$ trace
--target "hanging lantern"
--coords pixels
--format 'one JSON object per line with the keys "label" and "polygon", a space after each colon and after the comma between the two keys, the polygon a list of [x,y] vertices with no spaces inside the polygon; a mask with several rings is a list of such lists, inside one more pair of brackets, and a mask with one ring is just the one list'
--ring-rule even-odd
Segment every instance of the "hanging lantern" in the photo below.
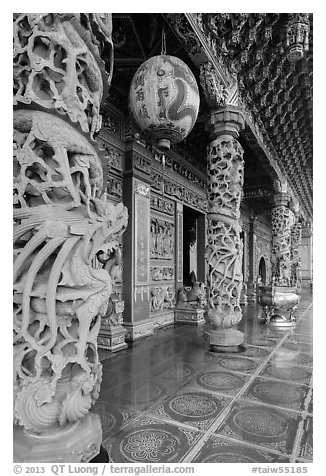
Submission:
{"label": "hanging lantern", "polygon": [[171,144],[179,142],[187,136],[196,122],[199,108],[199,91],[194,75],[186,64],[178,58],[168,55],[162,54],[151,58],[141,65],[136,72],[131,83],[129,99],[129,106],[136,123],[142,131],[146,140],[153,145],[163,149],[169,149]]}
{"label": "hanging lantern", "polygon": [[297,61],[303,57],[305,51],[309,50],[309,14],[305,13],[296,13],[290,15],[290,18],[286,26],[286,44],[288,51],[287,57],[290,62],[294,62]]}

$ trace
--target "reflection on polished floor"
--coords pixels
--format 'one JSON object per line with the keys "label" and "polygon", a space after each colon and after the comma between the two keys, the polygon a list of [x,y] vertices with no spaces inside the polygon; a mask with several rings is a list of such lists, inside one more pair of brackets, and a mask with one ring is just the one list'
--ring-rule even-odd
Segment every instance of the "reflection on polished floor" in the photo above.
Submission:
{"label": "reflection on polished floor", "polygon": [[184,462],[235,463],[312,462],[312,294],[306,291],[298,305],[298,322],[294,330],[275,330],[257,322],[258,305],[246,305],[240,328],[245,334],[246,351],[241,354],[219,354],[210,352],[202,334],[202,327],[180,325],[160,330],[153,336],[138,343],[131,349],[124,350],[116,354],[101,352],[100,357],[103,364],[103,379],[100,396],[93,409],[101,415],[103,434],[103,444],[109,453],[110,461],[116,463],[175,463]]}

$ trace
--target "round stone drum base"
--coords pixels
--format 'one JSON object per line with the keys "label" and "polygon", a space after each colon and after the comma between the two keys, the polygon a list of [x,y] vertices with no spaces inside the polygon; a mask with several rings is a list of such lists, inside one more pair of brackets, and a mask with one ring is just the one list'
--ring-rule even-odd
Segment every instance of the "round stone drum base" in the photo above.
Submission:
{"label": "round stone drum base", "polygon": [[204,336],[210,345],[214,352],[215,351],[220,352],[220,349],[224,349],[224,352],[239,352],[238,348],[243,345],[244,338],[244,334],[239,330],[234,328],[218,329],[213,329],[207,325],[204,329]]}
{"label": "round stone drum base", "polygon": [[295,327],[296,323],[296,320],[288,318],[287,317],[280,314],[273,314],[268,323],[269,326],[274,327],[278,327],[282,328],[283,327],[290,328]]}
{"label": "round stone drum base", "polygon": [[212,352],[221,353],[240,353],[245,351],[246,349],[247,348],[243,345],[233,346],[223,346],[211,345],[209,350]]}
{"label": "round stone drum base", "polygon": [[36,435],[30,434],[22,427],[15,425],[13,430],[14,444],[14,454],[13,456],[14,462],[23,463],[76,463],[89,462],[100,454],[102,439],[102,429],[99,415],[92,413],[88,413],[84,418],[77,423],[51,434],[41,435]]}

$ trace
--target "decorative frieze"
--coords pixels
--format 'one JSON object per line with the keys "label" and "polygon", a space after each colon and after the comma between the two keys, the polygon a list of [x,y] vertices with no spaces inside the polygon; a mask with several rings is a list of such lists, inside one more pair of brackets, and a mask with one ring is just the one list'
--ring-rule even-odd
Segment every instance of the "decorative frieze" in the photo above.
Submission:
{"label": "decorative frieze", "polygon": [[[151,176],[151,184],[152,188],[172,197],[205,213],[207,210],[207,201],[205,197],[189,189],[173,180],[169,177],[165,176],[163,177],[161,172],[152,169]],[[163,181],[164,183],[164,192],[163,189]]]}
{"label": "decorative frieze", "polygon": [[174,267],[170,266],[151,266],[151,280],[154,281],[172,281],[174,278]]}
{"label": "decorative frieze", "polygon": [[158,211],[167,215],[169,215],[173,216],[174,214],[174,209],[175,207],[174,202],[169,200],[162,197],[160,197],[154,194],[151,194],[151,199],[150,203],[151,209]]}
{"label": "decorative frieze", "polygon": [[174,172],[187,180],[202,189],[206,189],[206,181],[200,178],[187,167],[181,163],[179,159],[174,157],[170,154],[171,155],[166,155],[165,160],[165,167],[172,170]]}
{"label": "decorative frieze", "polygon": [[148,158],[136,153],[134,153],[133,156],[133,164],[135,169],[139,170],[143,173],[149,175],[150,175],[151,171],[151,162]]}
{"label": "decorative frieze", "polygon": [[107,192],[110,197],[115,200],[120,201],[122,200],[123,190],[122,179],[116,177],[110,176],[107,180]]}
{"label": "decorative frieze", "polygon": [[111,146],[105,138],[103,132],[102,134],[102,130],[100,134],[97,138],[97,144],[98,142],[100,148],[103,149],[106,153],[105,161],[109,171],[112,167],[113,168],[117,170],[122,171],[123,167],[123,152],[112,146]]}

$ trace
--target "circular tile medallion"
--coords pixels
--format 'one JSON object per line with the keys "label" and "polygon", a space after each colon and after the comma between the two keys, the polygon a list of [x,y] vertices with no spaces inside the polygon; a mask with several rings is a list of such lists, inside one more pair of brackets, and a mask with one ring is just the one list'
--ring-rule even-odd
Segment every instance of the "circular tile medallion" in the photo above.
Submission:
{"label": "circular tile medallion", "polygon": [[287,429],[287,422],[283,417],[268,410],[262,409],[256,409],[246,408],[239,411],[234,415],[233,420],[234,425],[243,432],[248,433],[253,436],[258,437],[266,437],[271,438],[278,437],[285,433]]}
{"label": "circular tile medallion", "polygon": [[174,459],[181,445],[181,441],[177,436],[166,430],[153,428],[144,428],[134,431],[133,431],[125,436],[120,443],[119,447],[119,451],[125,459],[131,462],[168,462]]}
{"label": "circular tile medallion", "polygon": [[259,347],[247,347],[244,353],[244,355],[248,356],[249,357],[263,357],[268,355],[269,353],[267,350]]}
{"label": "circular tile medallion", "polygon": [[251,370],[256,367],[256,363],[254,361],[244,358],[231,357],[229,358],[225,358],[221,360],[220,364],[224,367],[230,370],[240,371],[242,370],[244,371]]}
{"label": "circular tile medallion", "polygon": [[310,374],[306,369],[298,367],[291,367],[285,368],[272,366],[268,366],[270,367],[267,367],[267,372],[271,375],[277,378],[283,379],[298,380],[302,380],[306,379],[310,377]]}
{"label": "circular tile medallion", "polygon": [[216,413],[219,409],[216,402],[211,398],[209,398],[203,395],[195,394],[185,394],[172,398],[168,403],[168,410],[174,414],[182,417],[201,418],[206,418],[210,417]]}
{"label": "circular tile medallion", "polygon": [[229,390],[239,388],[244,384],[244,379],[238,375],[233,374],[225,372],[207,372],[202,374],[197,377],[197,383],[203,387],[210,390]]}
{"label": "circular tile medallion", "polygon": [[116,418],[111,414],[111,413],[107,412],[99,416],[101,417],[102,429],[103,433],[107,433],[111,431],[115,426],[117,422]]}
{"label": "circular tile medallion", "polygon": [[304,393],[301,388],[296,386],[281,382],[276,382],[262,382],[257,384],[253,386],[253,393],[256,397],[265,402],[270,403],[278,404],[287,403],[292,403],[297,402],[303,399]]}
{"label": "circular tile medallion", "polygon": [[129,403],[138,404],[152,403],[159,399],[164,392],[164,387],[152,382],[148,383],[148,384],[138,388],[125,386],[120,389],[119,387],[119,392],[116,396],[124,401]]}

